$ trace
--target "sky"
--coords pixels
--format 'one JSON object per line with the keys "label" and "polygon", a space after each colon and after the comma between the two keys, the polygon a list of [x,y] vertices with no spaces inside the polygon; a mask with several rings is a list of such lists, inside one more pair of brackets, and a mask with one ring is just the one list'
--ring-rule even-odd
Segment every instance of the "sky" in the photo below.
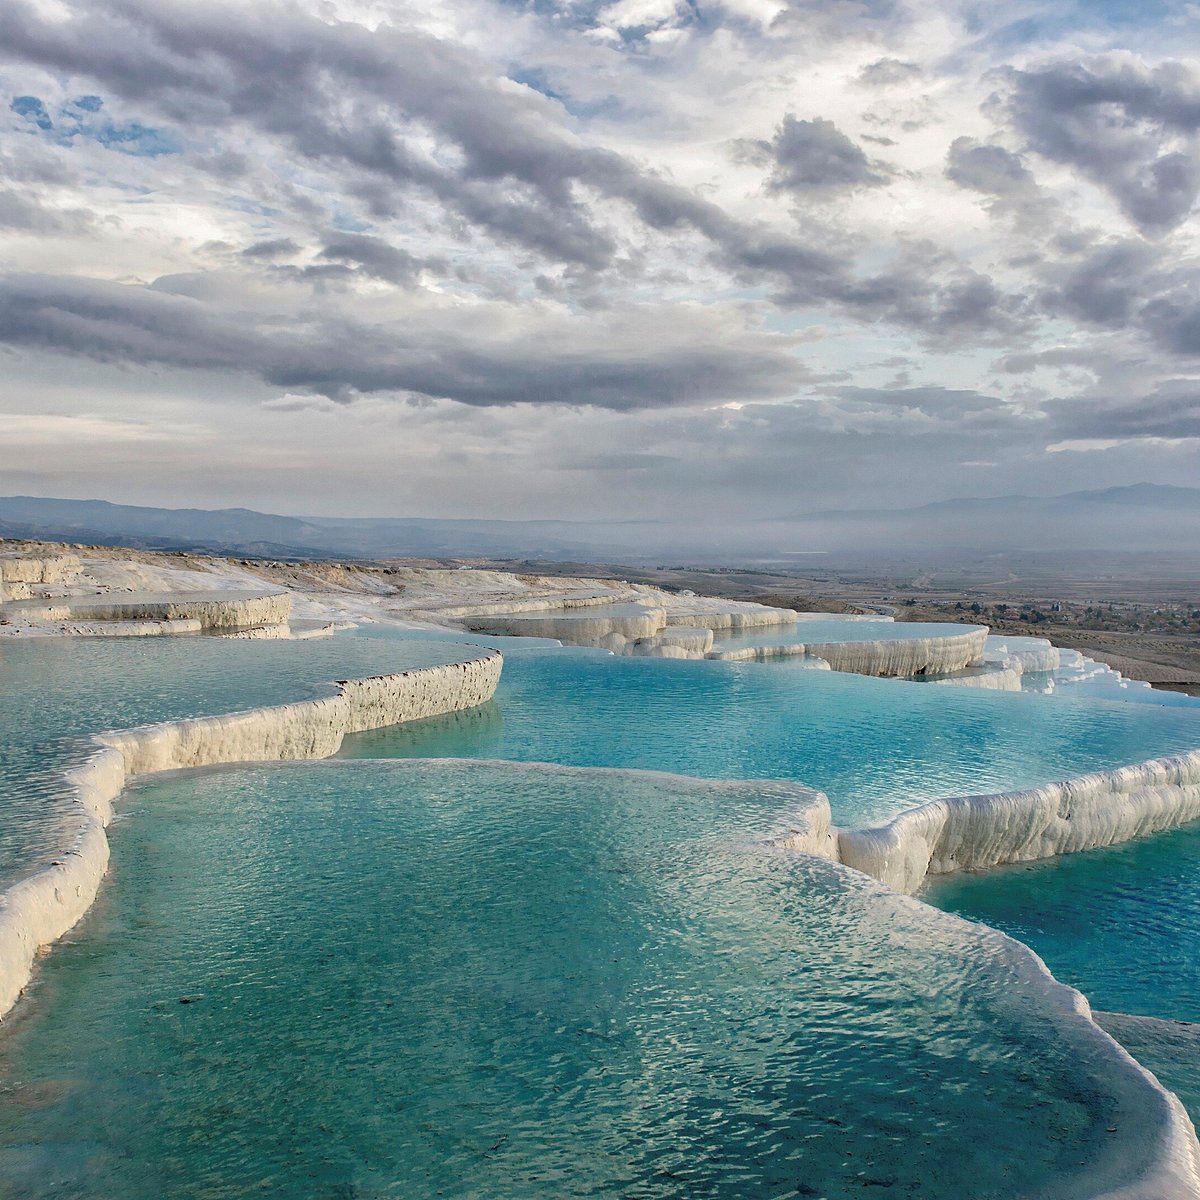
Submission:
{"label": "sky", "polygon": [[479,0],[180,3],[175,0],[6,0],[0,7],[0,492],[334,516],[749,519],[833,508],[911,506],[956,496],[1039,495],[1139,482],[1200,484],[1200,262],[1194,210],[1200,188],[1200,5],[1110,0],[989,3],[965,0]]}

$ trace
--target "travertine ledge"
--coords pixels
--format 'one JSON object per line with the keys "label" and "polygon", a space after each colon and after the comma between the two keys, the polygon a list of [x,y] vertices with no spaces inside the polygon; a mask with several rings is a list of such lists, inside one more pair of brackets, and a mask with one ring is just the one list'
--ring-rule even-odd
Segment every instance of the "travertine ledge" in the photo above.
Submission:
{"label": "travertine ledge", "polygon": [[961,670],[981,660],[988,633],[987,627],[973,627],[961,634],[857,642],[809,643],[806,652],[829,662],[832,670],[870,675],[910,677],[920,674],[942,674]]}
{"label": "travertine ledge", "polygon": [[902,892],[914,892],[927,876],[1028,861],[1107,846],[1200,819],[1200,749],[1187,754],[1155,760],[1020,791],[937,800],[905,812],[885,824],[861,830],[839,830],[839,859]]}
{"label": "travertine ledge", "polygon": [[268,592],[256,595],[231,592],[227,595],[211,593],[141,596],[115,594],[91,597],[61,597],[38,604],[25,603],[11,608],[8,614],[32,622],[167,622],[186,621],[197,622],[200,629],[232,629],[287,624],[291,609],[291,594],[286,592]]}
{"label": "travertine ledge", "polygon": [[987,627],[970,627],[963,633],[881,640],[804,643],[742,647],[729,650],[711,650],[706,657],[724,661],[767,661],[784,658],[806,658],[826,662],[832,670],[866,675],[909,677],[925,674],[946,674],[959,671],[980,661],[988,634]]}
{"label": "travertine ledge", "polygon": [[336,695],[220,716],[174,721],[96,737],[97,752],[81,766],[66,772],[66,782],[82,812],[73,845],[47,867],[14,885],[0,900],[0,1017],[11,1008],[30,979],[37,950],[56,941],[85,914],[93,902],[109,861],[109,847],[105,830],[113,815],[112,804],[131,776],[172,769],[239,762],[324,758],[337,752],[345,735],[475,707],[493,697],[504,662],[499,651],[488,650],[456,662],[363,679],[339,681]]}

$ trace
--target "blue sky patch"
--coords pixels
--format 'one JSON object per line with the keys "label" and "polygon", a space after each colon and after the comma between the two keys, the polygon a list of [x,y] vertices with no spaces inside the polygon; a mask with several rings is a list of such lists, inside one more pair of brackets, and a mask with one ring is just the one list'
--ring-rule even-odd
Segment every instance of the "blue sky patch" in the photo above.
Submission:
{"label": "blue sky patch", "polygon": [[132,156],[155,157],[182,152],[182,141],[169,130],[144,125],[138,121],[118,122],[99,116],[103,107],[103,99],[95,95],[84,95],[59,107],[56,119],[52,118],[44,102],[38,96],[16,96],[9,105],[11,110],[36,125],[38,129],[53,134],[55,140],[69,145],[78,137],[86,138],[110,149]]}
{"label": "blue sky patch", "polygon": [[49,130],[53,128],[53,123],[43,103],[39,98],[32,96],[19,96],[14,98],[10,105],[10,110],[32,122],[40,129]]}

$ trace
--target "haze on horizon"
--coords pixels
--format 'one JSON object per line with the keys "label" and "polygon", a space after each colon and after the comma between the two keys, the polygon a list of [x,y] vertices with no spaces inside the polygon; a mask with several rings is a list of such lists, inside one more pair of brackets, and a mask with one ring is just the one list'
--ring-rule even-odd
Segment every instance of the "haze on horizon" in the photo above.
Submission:
{"label": "haze on horizon", "polygon": [[915,506],[955,496],[1045,495],[1143,482],[1192,486],[1200,477],[1200,264],[1193,212],[1200,186],[1200,9],[1169,3],[906,4],[901,0],[578,0],[185,4],[172,0],[7,0],[0,20],[0,493],[335,516],[748,520],[820,509]]}

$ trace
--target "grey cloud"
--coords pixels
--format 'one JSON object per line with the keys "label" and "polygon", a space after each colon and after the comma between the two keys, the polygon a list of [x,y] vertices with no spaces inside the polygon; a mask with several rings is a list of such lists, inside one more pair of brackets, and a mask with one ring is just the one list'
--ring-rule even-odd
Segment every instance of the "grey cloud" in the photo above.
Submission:
{"label": "grey cloud", "polygon": [[867,65],[860,71],[857,80],[861,85],[873,88],[888,87],[907,82],[922,75],[922,71],[918,64],[890,57],[885,57]]}
{"label": "grey cloud", "polygon": [[1183,281],[1148,302],[1144,307],[1141,314],[1144,325],[1159,344],[1173,353],[1189,357],[1200,357],[1200,278]]}
{"label": "grey cloud", "polygon": [[1154,286],[1151,276],[1160,259],[1159,251],[1139,240],[1126,239],[1099,243],[1078,258],[1048,264],[1044,272],[1050,285],[1040,298],[1044,308],[1053,315],[1064,315],[1095,325],[1118,328],[1128,325],[1136,316],[1145,296]]}
{"label": "grey cloud", "polygon": [[[301,312],[284,322],[277,313],[232,312],[226,303],[206,303],[180,291],[187,277],[162,287],[121,285],[69,277],[11,276],[0,280],[0,337],[9,344],[83,356],[103,362],[156,364],[252,374],[284,390],[303,389],[341,400],[363,393],[402,392],[484,406],[525,403],[596,406],[620,410],[711,403],[736,398],[785,395],[805,377],[787,339],[722,326],[718,319],[693,306],[661,307],[630,315],[624,324],[551,322],[546,328],[531,320],[517,333],[507,329],[503,344],[486,341],[486,317],[463,326],[457,313],[448,325],[411,322],[371,325],[325,312]],[[655,328],[655,340],[646,341],[647,328]]]}
{"label": "grey cloud", "polygon": [[1080,62],[1062,62],[1031,71],[1011,70],[1008,74],[1011,91],[1007,101],[1008,113],[1033,150],[1057,162],[1071,165],[1111,194],[1127,217],[1144,232],[1157,233],[1174,228],[1189,215],[1200,192],[1200,150],[1195,139],[1200,127],[1200,84],[1190,67],[1176,61],[1151,68],[1122,54]]}
{"label": "grey cloud", "polygon": [[[712,259],[747,281],[778,283],[777,300],[788,305],[832,303],[868,320],[888,319],[942,337],[967,329],[1008,328],[1014,303],[981,278],[943,262],[941,277],[931,275],[927,262],[872,278],[857,274],[851,249],[835,253],[798,237],[763,231],[610,149],[585,145],[565,129],[562,108],[539,93],[498,81],[470,51],[410,29],[321,21],[290,8],[200,6],[127,0],[70,5],[66,19],[46,20],[28,0],[0,5],[0,55],[86,78],[184,128],[252,127],[316,166],[344,173],[340,186],[381,216],[399,213],[403,189],[416,188],[437,199],[466,234],[474,229],[587,272],[612,269],[620,245],[587,201],[595,195],[627,204],[650,230],[693,230],[709,242]],[[782,186],[868,185],[879,175],[857,148],[828,122],[790,122],[772,143]],[[414,132],[433,133],[449,152],[432,159],[418,148]],[[899,11],[884,3],[878,16],[891,21]]]}
{"label": "grey cloud", "polygon": [[1098,356],[1094,347],[1074,347],[1060,346],[1044,350],[1015,352],[1003,356],[996,365],[996,369],[1006,374],[1024,374],[1041,367],[1095,367]]}
{"label": "grey cloud", "polygon": [[983,143],[968,137],[958,137],[951,145],[947,156],[946,177],[961,186],[986,195],[992,211],[1008,213],[1026,220],[1036,220],[1047,211],[1048,201],[1031,173],[1018,155],[997,144]]}
{"label": "grey cloud", "polygon": [[300,249],[297,243],[290,238],[276,238],[260,241],[248,246],[240,252],[243,257],[254,259],[266,259],[271,260],[282,257],[289,257],[298,253]]}
{"label": "grey cloud", "polygon": [[[355,264],[372,277],[403,286],[411,286],[427,263],[379,238],[365,234],[339,233],[329,236],[320,252],[320,258]],[[439,260],[435,265],[445,269],[447,264]]]}
{"label": "grey cloud", "polygon": [[558,465],[558,469],[576,471],[626,472],[635,471],[654,471],[679,461],[677,456],[639,451],[603,453],[577,456],[568,455]]}
{"label": "grey cloud", "polygon": [[63,210],[50,208],[44,205],[35,197],[14,190],[0,187],[0,228],[27,234],[75,234],[84,232],[94,224],[93,216],[85,210],[75,208]]}
{"label": "grey cloud", "polygon": [[1153,392],[1134,401],[1076,400],[1053,402],[1049,408],[1063,439],[1098,439],[1103,440],[1137,438],[1200,438],[1200,379],[1178,379],[1164,382]]}
{"label": "grey cloud", "polygon": [[742,156],[770,167],[769,187],[774,190],[802,193],[825,192],[863,186],[876,186],[884,181],[884,176],[870,162],[862,149],[827,119],[801,120],[787,113],[771,139],[738,143],[737,148]]}

